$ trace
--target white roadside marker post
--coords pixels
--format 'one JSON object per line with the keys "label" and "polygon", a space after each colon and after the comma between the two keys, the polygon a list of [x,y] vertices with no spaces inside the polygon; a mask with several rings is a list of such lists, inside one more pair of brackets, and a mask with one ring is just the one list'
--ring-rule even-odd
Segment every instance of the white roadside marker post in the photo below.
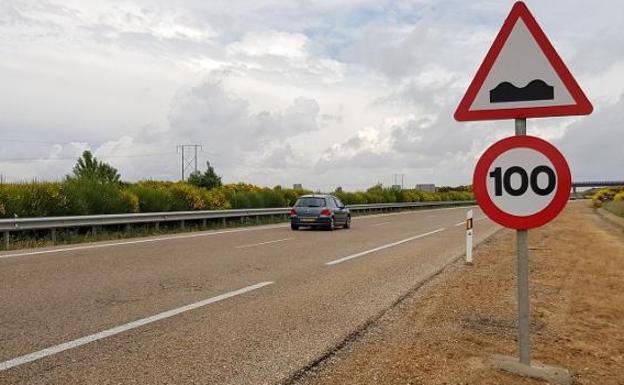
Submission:
{"label": "white roadside marker post", "polygon": [[473,265],[473,260],[472,256],[473,252],[473,210],[469,210],[467,213],[466,222],[466,252],[465,263],[469,265]]}

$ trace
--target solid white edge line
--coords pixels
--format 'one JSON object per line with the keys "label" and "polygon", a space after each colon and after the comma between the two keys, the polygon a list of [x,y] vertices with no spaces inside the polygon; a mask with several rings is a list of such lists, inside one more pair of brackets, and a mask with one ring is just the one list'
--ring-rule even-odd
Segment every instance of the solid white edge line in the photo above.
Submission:
{"label": "solid white edge line", "polygon": [[241,245],[234,247],[237,249],[249,248],[257,246],[265,245],[270,244],[292,240],[296,239],[292,237],[289,238],[287,238],[269,241],[252,244]]}
{"label": "solid white edge line", "polygon": [[408,238],[395,242],[387,244],[371,249],[341,258],[324,263],[329,266],[337,264],[372,253],[389,248],[414,240],[428,236],[445,230],[445,228],[440,228],[435,230],[422,234]]}
{"label": "solid white edge line", "polygon": [[385,225],[390,223],[392,222],[382,222],[380,223],[373,224],[370,226],[378,226]]}
{"label": "solid white edge line", "polygon": [[286,227],[288,226],[286,225],[272,226],[238,229],[216,231],[195,233],[175,236],[169,236],[156,238],[132,240],[120,242],[99,244],[85,245],[54,249],[0,255],[0,259],[24,256],[44,254],[91,249],[110,247],[115,246],[137,244],[163,241],[201,237],[240,232],[265,230]]}
{"label": "solid white edge line", "polygon": [[460,209],[475,208],[479,206],[475,205],[472,205],[470,206],[446,207],[441,208],[425,209],[408,210],[404,211],[389,213],[376,214],[356,216],[351,219],[356,220],[361,220],[381,217],[401,215],[416,214],[429,212],[434,211],[438,211],[455,210]]}
{"label": "solid white edge line", "polygon": [[166,311],[121,325],[93,334],[70,341],[11,359],[0,363],[0,371],[2,371],[24,364],[71,349],[108,337],[164,319],[217,302],[239,295],[273,284],[275,282],[269,281],[265,281],[249,286],[177,308]]}

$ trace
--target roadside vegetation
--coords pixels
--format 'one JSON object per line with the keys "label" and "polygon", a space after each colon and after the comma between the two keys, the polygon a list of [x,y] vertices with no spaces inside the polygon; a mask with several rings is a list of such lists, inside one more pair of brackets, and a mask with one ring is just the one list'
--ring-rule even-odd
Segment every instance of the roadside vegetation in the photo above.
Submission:
{"label": "roadside vegetation", "polygon": [[618,187],[614,188],[605,188],[598,191],[592,196],[592,203],[593,207],[598,208],[602,207],[607,210],[619,216],[624,217],[624,187]]}
{"label": "roadside vegetation", "polygon": [[[179,211],[285,207],[292,205],[299,196],[313,192],[309,190],[284,188],[278,185],[272,188],[255,186],[247,183],[223,184],[209,162],[205,171],[191,174],[186,182],[145,180],[132,183],[123,182],[117,170],[109,164],[97,160],[89,151],[85,151],[68,176],[63,181],[49,182],[38,181],[0,184],[0,217],[6,218],[149,212]],[[403,202],[468,200],[474,199],[470,187],[442,188],[435,192],[425,192],[409,189],[398,190],[377,185],[364,191],[344,192],[340,187],[333,192],[346,204],[386,203]]]}

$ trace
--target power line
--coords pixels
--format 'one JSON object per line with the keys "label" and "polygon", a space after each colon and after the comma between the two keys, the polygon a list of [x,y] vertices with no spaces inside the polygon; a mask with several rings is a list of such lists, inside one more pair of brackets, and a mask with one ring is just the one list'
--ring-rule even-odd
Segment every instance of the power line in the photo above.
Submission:
{"label": "power line", "polygon": [[50,141],[37,140],[17,139],[0,139],[0,142],[21,143],[32,143],[49,144],[53,144],[74,143],[81,143],[83,142],[77,141],[68,142]]}
{"label": "power line", "polygon": [[[56,161],[73,160],[77,160],[80,156],[74,156],[72,157],[65,157],[43,158],[0,158],[0,162],[16,162],[41,161]],[[162,153],[135,154],[129,155],[97,155],[97,158],[103,158],[107,159],[114,158],[134,158],[147,157],[167,155],[171,155],[176,154],[173,152],[166,152]]]}

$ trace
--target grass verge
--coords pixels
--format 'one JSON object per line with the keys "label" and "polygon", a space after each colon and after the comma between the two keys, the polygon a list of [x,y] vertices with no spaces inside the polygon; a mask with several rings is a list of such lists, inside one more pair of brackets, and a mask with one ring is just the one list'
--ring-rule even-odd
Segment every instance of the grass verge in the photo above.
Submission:
{"label": "grass verge", "polygon": [[604,208],[612,213],[621,217],[624,217],[624,201],[617,201],[613,201],[605,202],[603,205]]}

